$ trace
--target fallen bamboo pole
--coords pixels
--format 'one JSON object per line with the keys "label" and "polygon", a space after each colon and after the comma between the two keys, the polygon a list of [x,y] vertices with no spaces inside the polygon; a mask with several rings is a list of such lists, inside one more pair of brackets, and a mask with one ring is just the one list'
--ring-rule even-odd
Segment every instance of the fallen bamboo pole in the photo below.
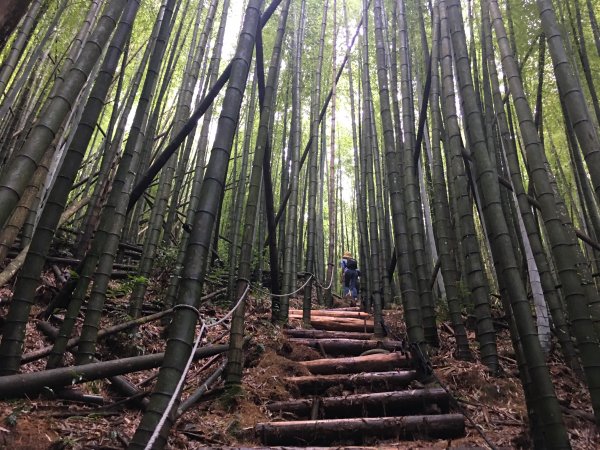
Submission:
{"label": "fallen bamboo pole", "polygon": [[[164,353],[158,353],[102,362],[47,370],[38,372],[0,377],[0,398],[12,398],[27,395],[36,394],[45,389],[55,389],[69,385],[74,384],[155,368],[161,365],[165,355]],[[204,358],[228,351],[229,345],[226,344],[202,347],[195,352],[194,359]]]}
{"label": "fallen bamboo pole", "polygon": [[[172,313],[173,309],[169,309],[164,311],[160,312],[137,319],[116,325],[105,329],[101,329],[98,333],[97,339],[99,340],[105,337],[128,329],[140,325],[157,320]],[[54,346],[47,346],[45,347],[28,353],[23,355],[21,362],[23,364],[31,362],[49,355],[53,347]],[[70,338],[65,349],[70,349],[74,347],[79,343],[80,337]]]}

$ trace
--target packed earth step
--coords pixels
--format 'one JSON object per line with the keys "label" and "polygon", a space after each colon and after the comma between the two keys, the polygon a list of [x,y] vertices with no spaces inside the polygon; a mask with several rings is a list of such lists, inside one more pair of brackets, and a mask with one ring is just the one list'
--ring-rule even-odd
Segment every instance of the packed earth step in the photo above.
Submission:
{"label": "packed earth step", "polygon": [[379,372],[393,370],[399,368],[409,368],[411,364],[411,360],[401,353],[396,352],[388,354],[379,354],[355,357],[319,359],[308,361],[303,361],[299,363],[307,368],[313,375],[322,374],[322,375],[346,373],[373,372]]}
{"label": "packed earth step", "polygon": [[362,418],[340,419],[258,423],[255,428],[256,433],[263,445],[303,445],[330,444],[336,442],[348,444],[357,444],[368,443],[385,439],[392,440],[427,439],[449,439],[464,436],[465,430],[464,417],[460,414],[443,414],[441,415],[423,415],[399,417]]}
{"label": "packed earth step", "polygon": [[320,339],[300,338],[290,338],[289,342],[294,344],[305,345],[317,349],[321,349],[330,356],[343,355],[358,356],[367,351],[371,351],[379,349],[391,352],[403,350],[403,343],[399,341],[377,340],[343,339],[330,339],[324,338]]}
{"label": "packed earth step", "polygon": [[301,394],[313,395],[317,395],[322,393],[331,387],[338,386],[345,390],[354,390],[358,388],[368,388],[371,392],[376,392],[407,387],[411,382],[417,378],[417,372],[413,370],[398,370],[396,371],[359,373],[351,374],[315,375],[291,377],[286,378],[286,382],[295,385]]}
{"label": "packed earth step", "polygon": [[273,402],[267,405],[267,409],[272,413],[285,417],[292,415],[299,419],[310,418],[314,406],[318,408],[318,418],[325,419],[338,418],[404,416],[410,415],[448,413],[449,409],[449,397],[445,390],[441,388],[424,389],[349,395],[343,396]]}

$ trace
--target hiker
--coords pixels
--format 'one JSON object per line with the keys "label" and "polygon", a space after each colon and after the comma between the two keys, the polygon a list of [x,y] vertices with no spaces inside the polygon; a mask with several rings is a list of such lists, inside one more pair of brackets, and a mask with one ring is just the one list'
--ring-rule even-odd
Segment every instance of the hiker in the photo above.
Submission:
{"label": "hiker", "polygon": [[357,261],[352,256],[350,252],[346,251],[341,262],[342,271],[343,291],[343,297],[350,295],[352,296],[353,304],[356,303],[358,295],[358,278],[360,273],[358,270]]}

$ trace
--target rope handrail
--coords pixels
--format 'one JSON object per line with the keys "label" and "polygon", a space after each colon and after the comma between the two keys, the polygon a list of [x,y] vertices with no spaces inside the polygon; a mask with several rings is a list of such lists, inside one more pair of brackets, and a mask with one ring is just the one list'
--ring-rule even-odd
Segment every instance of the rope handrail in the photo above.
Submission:
{"label": "rope handrail", "polygon": [[201,316],[199,310],[191,305],[184,304],[176,305],[173,309],[191,309],[196,313],[201,323],[201,327],[185,367],[180,376],[179,380],[166,408],[145,447],[144,450],[150,450],[153,446],[160,433],[160,432],[178,397],[179,392],[183,386],[184,381],[193,361],[195,353],[207,328],[212,328],[222,323],[230,317],[235,312],[247,295],[250,289],[251,283],[247,280],[242,280],[247,282],[247,286],[233,308],[223,317],[214,323],[207,325]]}
{"label": "rope handrail", "polygon": [[315,282],[322,288],[329,289],[333,281],[333,273],[328,287],[326,288],[320,283],[315,275],[307,272],[309,276],[302,286],[290,293],[284,294],[272,294],[252,284],[248,279],[240,278],[237,280],[246,282],[246,287],[233,308],[231,308],[227,314],[216,322],[207,325],[198,309],[191,305],[183,304],[176,305],[173,309],[190,309],[195,312],[201,323],[200,331],[197,336],[185,367],[181,374],[176,387],[159,421],[145,447],[144,450],[150,450],[153,446],[160,433],[161,430],[177,399],[193,360],[196,351],[206,330],[221,324],[231,317],[244,300],[249,292],[252,286],[256,289],[264,292],[274,297],[284,297],[293,295],[299,292],[314,278]]}
{"label": "rope handrail", "polygon": [[257,286],[254,286],[254,289],[261,291],[265,294],[269,295],[273,297],[285,297],[293,295],[299,292],[307,285],[309,281],[313,278],[318,282],[314,276],[313,274],[308,274],[310,275],[308,278],[301,287],[292,292],[285,294],[277,294],[271,293],[268,291]]}

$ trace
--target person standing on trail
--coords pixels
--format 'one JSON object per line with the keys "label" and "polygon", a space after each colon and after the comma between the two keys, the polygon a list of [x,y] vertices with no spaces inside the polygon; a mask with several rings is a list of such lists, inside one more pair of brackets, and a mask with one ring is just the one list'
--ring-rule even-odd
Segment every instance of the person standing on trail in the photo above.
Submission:
{"label": "person standing on trail", "polygon": [[357,261],[352,256],[350,252],[346,251],[343,256],[341,263],[342,270],[343,292],[344,297],[351,295],[354,304],[357,300],[358,292],[357,285],[358,287],[358,278],[360,273],[357,266]]}

